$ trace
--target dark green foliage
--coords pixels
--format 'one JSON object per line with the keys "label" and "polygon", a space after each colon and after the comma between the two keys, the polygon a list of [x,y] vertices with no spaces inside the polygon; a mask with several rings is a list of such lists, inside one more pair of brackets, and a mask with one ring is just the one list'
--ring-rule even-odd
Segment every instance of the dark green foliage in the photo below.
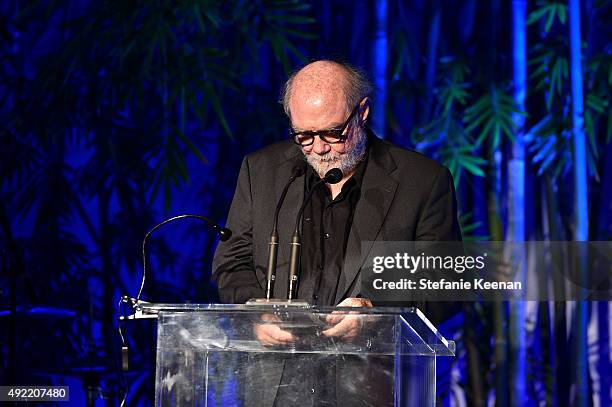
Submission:
{"label": "dark green foliage", "polygon": [[537,8],[528,15],[527,22],[527,26],[541,21],[545,21],[544,31],[547,33],[551,30],[556,17],[561,24],[565,24],[567,17],[567,4],[563,2],[553,1],[544,1],[536,1]]}
{"label": "dark green foliage", "polygon": [[[7,268],[16,277],[20,302],[77,308],[79,320],[61,357],[63,366],[98,363],[114,370],[117,357],[116,302],[119,294],[132,294],[141,270],[137,247],[147,229],[158,221],[172,204],[173,195],[194,177],[192,156],[203,166],[213,167],[221,145],[237,147],[237,141],[250,134],[241,128],[243,121],[270,115],[271,106],[249,100],[256,91],[245,92],[266,47],[287,72],[303,58],[294,41],[314,38],[309,3],[302,1],[263,0],[259,1],[144,1],[59,2],[35,1],[25,7],[11,7],[10,21],[0,19],[0,89],[5,102],[0,109],[1,183],[0,249],[8,248]],[[200,256],[183,265],[177,252],[164,242],[151,243],[159,271],[147,281],[148,298],[183,300],[214,300],[214,288],[207,282],[213,237],[209,237]],[[138,339],[142,350],[131,363],[146,373],[131,384],[134,398],[145,397],[150,390],[153,331],[135,329],[130,341]],[[220,208],[205,207],[213,192],[203,184],[203,211],[212,216],[222,217]],[[265,143],[278,139],[282,123],[269,119]],[[184,268],[181,279],[168,273]],[[101,332],[94,333],[93,325],[101,326]],[[211,142],[211,134],[223,136]],[[224,182],[220,175],[214,182]]]}
{"label": "dark green foliage", "polygon": [[[393,140],[402,142],[403,122],[413,126],[409,145],[444,163],[452,172],[459,197],[460,221],[465,239],[506,240],[511,216],[508,206],[508,163],[513,157],[515,143],[520,140],[525,146],[525,191],[525,217],[534,221],[526,226],[527,239],[568,240],[575,225],[573,209],[564,203],[572,196],[573,140],[571,117],[572,109],[569,57],[569,17],[567,1],[539,0],[527,3],[527,90],[524,111],[520,111],[514,99],[514,85],[511,81],[513,61],[508,59],[512,39],[511,14],[514,3],[495,1],[478,4],[478,13],[468,0],[451,9],[463,19],[455,26],[456,15],[443,21],[437,53],[440,57],[434,61],[425,60],[428,34],[439,3],[431,2],[421,10],[425,23],[415,28],[402,12],[406,6],[398,5],[400,24],[390,33],[391,75],[389,114]],[[606,164],[602,160],[612,136],[612,74],[610,53],[611,1],[582,2],[583,16],[584,128],[587,139],[587,158],[590,200],[600,188]],[[512,339],[517,337],[514,325],[508,326],[510,308],[503,304],[490,307],[476,304],[465,316],[480,314],[473,320],[486,321],[482,327],[467,319],[463,343],[467,350],[468,404],[484,405],[489,394],[496,390],[496,405],[511,405],[513,395],[507,392],[513,360]],[[529,392],[535,400],[552,405],[565,402],[566,372],[559,372],[547,366],[562,362],[559,352],[569,346],[555,327],[548,333],[552,317],[540,307],[539,326],[523,325],[529,348],[527,367]],[[426,70],[433,65],[436,72],[433,90],[426,88]],[[601,205],[607,207],[608,202],[595,200],[589,210],[597,213]],[[539,353],[532,346],[549,347],[556,344],[560,349]],[[488,223],[482,217],[483,210],[488,212]],[[516,122],[524,123],[524,127],[516,129]],[[536,390],[535,383],[542,383],[544,387]],[[556,314],[555,318],[560,321],[565,315]],[[472,213],[479,213],[481,217],[474,219]]]}

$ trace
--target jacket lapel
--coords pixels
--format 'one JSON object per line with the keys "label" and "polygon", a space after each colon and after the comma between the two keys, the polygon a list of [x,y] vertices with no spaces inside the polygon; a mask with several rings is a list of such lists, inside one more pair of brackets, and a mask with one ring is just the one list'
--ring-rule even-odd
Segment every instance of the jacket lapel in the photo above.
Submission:
{"label": "jacket lapel", "polygon": [[[355,211],[351,229],[348,240],[343,269],[340,278],[336,294],[335,303],[339,303],[355,285],[362,264],[377,237],[385,219],[399,183],[389,175],[396,168],[395,163],[384,143],[371,135],[370,140],[370,149],[367,167],[362,181],[360,198]],[[364,247],[365,253],[361,253],[362,242],[370,242]]]}

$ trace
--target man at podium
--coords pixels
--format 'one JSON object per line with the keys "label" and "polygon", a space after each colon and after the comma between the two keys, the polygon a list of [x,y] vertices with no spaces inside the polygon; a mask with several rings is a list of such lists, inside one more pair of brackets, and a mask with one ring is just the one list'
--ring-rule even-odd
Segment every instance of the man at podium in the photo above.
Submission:
{"label": "man at podium", "polygon": [[290,139],[274,144],[244,157],[227,223],[233,234],[229,241],[219,243],[213,262],[213,279],[217,282],[221,301],[227,303],[243,303],[253,298],[265,297],[266,270],[268,257],[268,241],[273,225],[275,206],[293,169],[304,162],[305,173],[291,185],[279,214],[278,228],[280,240],[274,298],[287,299],[287,272],[290,256],[290,241],[297,212],[310,189],[332,168],[341,168],[343,176],[340,182],[317,189],[306,206],[302,220],[302,250],[297,298],[319,305],[365,306],[370,303],[360,298],[360,250],[362,241],[447,241],[460,239],[452,175],[445,167],[422,155],[399,147],[376,137],[367,125],[371,106],[369,98],[372,87],[360,71],[345,64],[322,60],[308,64],[289,78],[282,92],[282,102],[290,123]]}
{"label": "man at podium", "polygon": [[[234,233],[229,240],[219,243],[213,262],[213,279],[217,282],[221,301],[225,303],[243,303],[251,299],[265,297],[268,244],[277,203],[296,166],[303,166],[303,173],[290,186],[278,215],[279,252],[273,298],[287,299],[291,240],[297,214],[305,198],[330,169],[339,168],[342,172],[342,180],[312,191],[312,199],[305,204],[302,220],[302,248],[297,298],[319,306],[372,306],[371,302],[360,295],[361,243],[367,241],[444,241],[460,239],[453,182],[450,172],[443,166],[424,156],[379,139],[367,126],[371,106],[369,97],[372,87],[360,71],[345,64],[323,60],[308,64],[290,77],[282,91],[282,102],[290,123],[290,138],[244,157],[226,224]],[[274,358],[250,361],[244,393],[245,405],[316,405],[329,403],[347,405],[394,405],[390,394],[380,394],[375,390],[390,385],[393,369],[393,362],[385,359],[371,364],[367,372],[355,370],[361,361],[346,357],[334,363],[303,363],[309,355],[294,355],[290,363],[280,363]],[[263,346],[281,346],[297,339],[274,323],[263,323],[254,325],[255,335]],[[322,334],[349,342],[360,330],[360,319],[340,316],[327,322],[331,325]],[[309,372],[303,372],[302,365],[309,365]]]}

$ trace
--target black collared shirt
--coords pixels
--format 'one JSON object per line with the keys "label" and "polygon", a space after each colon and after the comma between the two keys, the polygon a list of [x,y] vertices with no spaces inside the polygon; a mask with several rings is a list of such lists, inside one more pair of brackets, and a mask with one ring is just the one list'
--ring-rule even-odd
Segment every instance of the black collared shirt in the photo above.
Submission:
{"label": "black collared shirt", "polygon": [[[346,181],[337,197],[332,199],[331,192],[327,186],[320,186],[314,193],[304,212],[302,235],[301,275],[298,290],[298,297],[317,305],[334,305],[340,274],[342,270],[348,240],[355,210],[361,194],[361,185],[367,162],[367,152],[364,160],[358,165],[352,177]],[[305,176],[305,196],[320,178],[312,168],[308,165]]]}

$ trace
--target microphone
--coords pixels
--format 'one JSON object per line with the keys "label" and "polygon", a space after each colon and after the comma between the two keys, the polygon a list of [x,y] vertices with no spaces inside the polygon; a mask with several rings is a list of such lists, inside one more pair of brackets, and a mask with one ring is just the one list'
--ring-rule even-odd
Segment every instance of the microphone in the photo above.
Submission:
{"label": "microphone", "polygon": [[278,233],[277,229],[279,213],[284,201],[289,188],[295,180],[304,174],[304,164],[298,164],[293,167],[291,175],[282,192],[274,213],[273,228],[270,235],[269,244],[267,268],[266,278],[267,282],[266,287],[266,299],[270,299],[273,294],[276,275],[277,257],[279,241]]}
{"label": "microphone", "polygon": [[335,184],[341,181],[343,177],[343,174],[341,170],[337,168],[333,168],[327,172],[323,178],[315,183],[305,198],[298,212],[294,232],[292,237],[289,270],[289,276],[288,299],[291,300],[297,296],[297,287],[299,271],[299,265],[301,250],[301,244],[300,221],[306,206],[312,197],[315,190],[322,185],[326,183],[331,184]]}
{"label": "microphone", "polygon": [[230,238],[232,234],[231,230],[220,226],[204,216],[192,214],[181,214],[183,215],[178,215],[165,220],[157,224],[146,233],[142,245],[143,267],[143,272],[141,284],[136,300],[135,299],[137,305],[139,301],[144,287],[145,282],[147,265],[146,244],[148,237],[157,229],[166,224],[180,219],[189,218],[197,219],[205,222],[210,227],[218,233],[221,241],[226,241]]}

